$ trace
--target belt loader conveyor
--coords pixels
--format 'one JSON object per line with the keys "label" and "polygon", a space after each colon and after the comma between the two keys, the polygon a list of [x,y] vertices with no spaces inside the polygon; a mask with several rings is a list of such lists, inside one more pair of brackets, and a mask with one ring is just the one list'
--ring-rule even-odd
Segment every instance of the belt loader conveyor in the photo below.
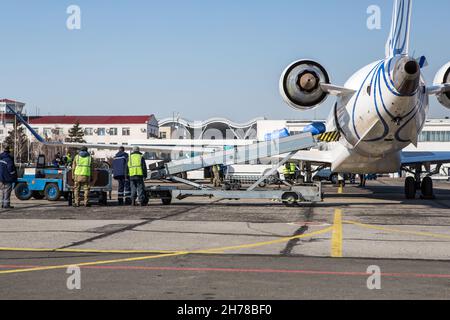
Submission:
{"label": "belt loader conveyor", "polygon": [[[293,186],[285,182],[288,188],[273,190],[255,190],[259,185],[276,172],[278,168],[287,163],[298,151],[316,146],[316,141],[310,133],[306,133],[283,138],[278,140],[259,143],[247,146],[239,147],[226,151],[222,151],[186,159],[173,161],[164,165],[163,167],[155,168],[151,175],[153,178],[169,180],[182,183],[190,186],[195,189],[180,189],[176,187],[154,186],[145,187],[149,198],[160,198],[165,205],[170,204],[173,198],[181,200],[190,197],[206,197],[224,199],[260,199],[277,200],[289,205],[301,202],[321,202],[323,197],[321,183],[299,185]],[[230,165],[244,163],[287,154],[281,162],[277,162],[272,169],[246,190],[218,190],[177,177],[178,174],[210,167],[216,165]]]}

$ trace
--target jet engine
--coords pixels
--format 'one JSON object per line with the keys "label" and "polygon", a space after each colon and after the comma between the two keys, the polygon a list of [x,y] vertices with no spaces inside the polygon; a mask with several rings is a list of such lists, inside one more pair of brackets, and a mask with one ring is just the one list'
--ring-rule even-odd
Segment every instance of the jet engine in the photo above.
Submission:
{"label": "jet engine", "polygon": [[[441,85],[446,83],[450,83],[450,62],[443,67],[439,70],[434,80],[434,85]],[[450,92],[445,92],[447,93],[442,93],[438,95],[437,96],[438,101],[444,106],[449,109],[450,109]]]}
{"label": "jet engine", "polygon": [[329,94],[322,89],[321,84],[329,84],[330,80],[327,72],[323,66],[316,62],[311,60],[300,60],[290,65],[283,73],[280,80],[280,92],[284,100],[288,105],[297,110],[310,110],[324,102]]}

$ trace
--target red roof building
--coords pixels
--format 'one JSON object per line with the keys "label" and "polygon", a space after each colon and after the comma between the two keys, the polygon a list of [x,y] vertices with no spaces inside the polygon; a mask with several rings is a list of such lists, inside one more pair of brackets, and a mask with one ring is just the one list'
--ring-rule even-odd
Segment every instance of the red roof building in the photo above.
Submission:
{"label": "red roof building", "polygon": [[15,100],[5,99],[0,99],[0,103],[19,103],[21,102],[13,101]]}
{"label": "red roof building", "polygon": [[36,131],[46,136],[49,136],[56,133],[64,135],[67,135],[70,129],[78,122],[85,131],[86,141],[100,143],[124,143],[128,140],[138,139],[155,138],[159,136],[159,125],[157,120],[154,115],[146,116],[36,116],[28,118],[30,125],[34,127]]}
{"label": "red roof building", "polygon": [[81,125],[115,125],[138,124],[149,124],[156,120],[154,115],[149,116],[48,116],[30,117],[30,124],[35,125],[72,125],[78,122]]}

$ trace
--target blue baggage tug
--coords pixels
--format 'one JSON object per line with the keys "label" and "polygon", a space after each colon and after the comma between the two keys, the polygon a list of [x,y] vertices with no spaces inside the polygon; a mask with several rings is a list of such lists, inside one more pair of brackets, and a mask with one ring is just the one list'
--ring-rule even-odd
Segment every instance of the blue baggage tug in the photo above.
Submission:
{"label": "blue baggage tug", "polygon": [[19,179],[15,191],[16,196],[18,199],[23,201],[30,200],[32,197],[39,200],[44,198],[50,201],[58,201],[63,194],[63,170],[57,169],[40,169],[31,168],[25,169],[25,173],[23,177]]}
{"label": "blue baggage tug", "polygon": [[[71,175],[71,168],[67,167],[51,168],[46,166],[45,157],[40,155],[36,167],[29,168],[25,168],[23,176],[19,179],[15,189],[15,195],[19,200],[26,201],[32,198],[39,200],[45,199],[49,201],[59,201],[63,196],[71,207],[73,199],[73,181]],[[111,200],[112,186],[112,175],[111,170],[102,168],[94,169],[94,175],[89,197],[94,201],[101,205],[107,205],[109,197]],[[83,191],[80,195],[83,196]]]}
{"label": "blue baggage tug", "polygon": [[32,168],[25,168],[23,176],[19,179],[15,189],[15,194],[18,199],[24,201],[30,200],[32,198],[39,200],[46,199],[49,201],[58,201],[63,195],[66,199],[68,195],[64,190],[65,168],[45,168],[45,157],[39,157],[36,167]]}

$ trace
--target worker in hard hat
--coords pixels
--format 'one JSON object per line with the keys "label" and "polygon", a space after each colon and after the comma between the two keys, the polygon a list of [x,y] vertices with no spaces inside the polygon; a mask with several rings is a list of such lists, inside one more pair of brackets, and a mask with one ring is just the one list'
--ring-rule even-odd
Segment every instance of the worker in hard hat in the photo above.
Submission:
{"label": "worker in hard hat", "polygon": [[147,170],[145,160],[142,153],[140,152],[140,148],[136,146],[133,149],[128,161],[128,170],[130,179],[131,189],[131,195],[132,205],[136,207],[137,203],[136,200],[139,200],[139,204],[142,206],[146,206],[148,202],[147,197],[145,193],[145,186],[144,181],[147,177]]}
{"label": "worker in hard hat", "polygon": [[84,206],[89,207],[89,202],[90,184],[92,180],[94,170],[92,157],[89,153],[87,147],[82,147],[78,155],[75,156],[73,163],[72,171],[72,175],[74,183],[74,196],[73,203],[74,207],[80,207],[80,196],[81,188],[83,188],[84,196]]}

